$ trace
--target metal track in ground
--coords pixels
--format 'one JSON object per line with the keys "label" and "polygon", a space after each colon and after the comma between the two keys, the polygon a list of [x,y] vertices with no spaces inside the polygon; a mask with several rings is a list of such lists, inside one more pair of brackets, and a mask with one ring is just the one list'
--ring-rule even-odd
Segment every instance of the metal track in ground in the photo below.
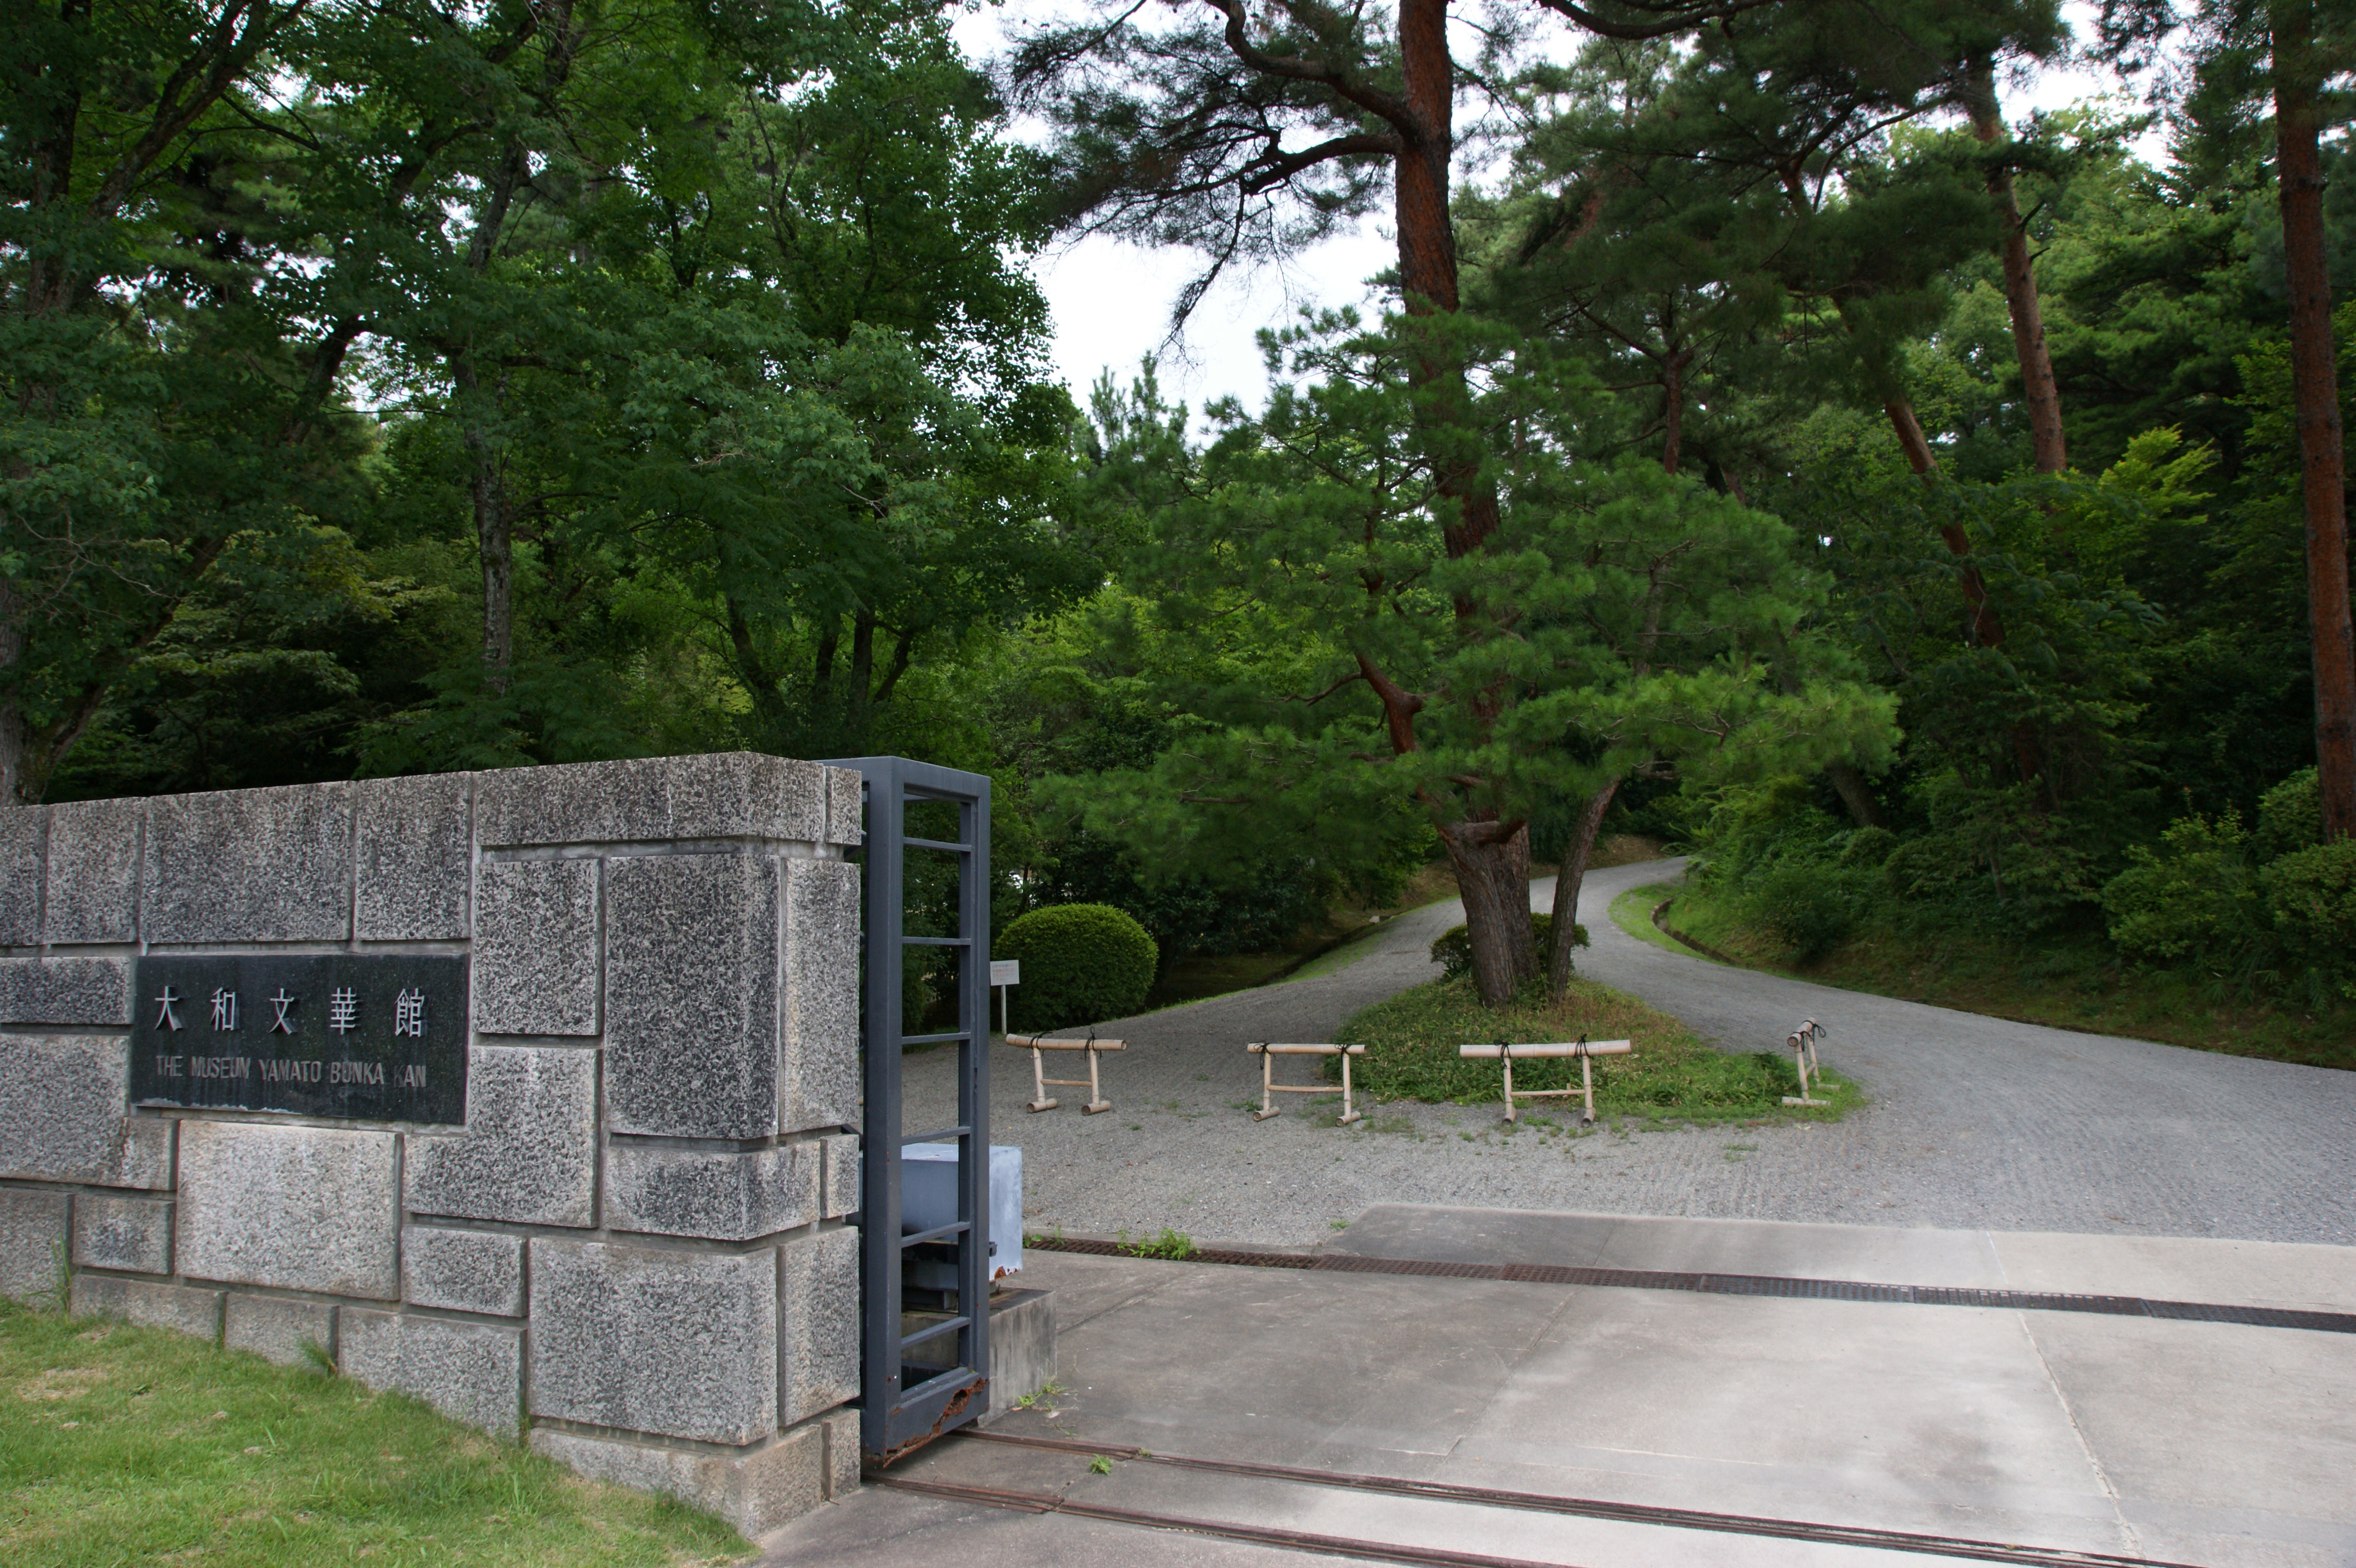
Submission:
{"label": "metal track in ground", "polygon": [[1236,1522],[1208,1520],[1079,1501],[1054,1494],[1019,1492],[1000,1488],[883,1476],[869,1477],[869,1483],[910,1492],[1018,1511],[1061,1514],[1114,1523],[1214,1537],[1312,1553],[1365,1561],[1418,1565],[1421,1568],[1565,1568],[1564,1564],[1461,1552],[1444,1548],[1416,1547]]}
{"label": "metal track in ground", "polygon": [[[972,1430],[954,1441],[977,1441],[1272,1481],[1526,1512],[1563,1515],[1630,1524],[1760,1537],[2040,1568],[2187,1568],[2152,1559],[1881,1529],[1626,1503],[1244,1461],[1178,1455],[1088,1442]],[[1064,1512],[1166,1529],[1180,1529],[1369,1560],[1449,1565],[1458,1568],[1511,1564],[1515,1568],[1540,1568],[1529,1561],[1323,1536],[1076,1503],[1059,1496],[883,1477],[870,1477],[884,1484],[1000,1507]]]}
{"label": "metal track in ground", "polygon": [[[1817,1278],[1581,1267],[1526,1263],[1459,1262],[1377,1258],[1335,1253],[1298,1253],[1199,1250],[1183,1262],[1327,1272],[1468,1279],[1894,1305],[1986,1307],[2148,1317],[2166,1320],[2356,1334],[2356,1314],[2094,1294],[1880,1283]],[[1027,1248],[1106,1256],[1132,1256],[1116,1242],[1035,1237],[1025,1241]]]}

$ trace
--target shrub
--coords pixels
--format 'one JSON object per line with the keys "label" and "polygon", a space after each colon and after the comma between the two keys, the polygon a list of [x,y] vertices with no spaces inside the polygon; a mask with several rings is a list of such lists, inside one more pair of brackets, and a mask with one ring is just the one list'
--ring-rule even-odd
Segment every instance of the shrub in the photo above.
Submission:
{"label": "shrub", "polygon": [[2351,999],[2356,999],[2356,840],[2343,839],[2298,850],[2277,858],[2263,874],[2265,894],[2286,961],[2293,968],[2319,972]]}
{"label": "shrub", "polygon": [[1771,932],[1804,961],[1815,961],[1828,953],[1854,929],[1863,912],[1864,897],[1856,876],[1822,863],[1790,861],[1771,867],[1748,882],[1743,897],[1753,922]]}
{"label": "shrub", "polygon": [[1038,1033],[1133,1015],[1142,1004],[1159,969],[1157,944],[1133,917],[1107,905],[1070,904],[1035,908],[1012,922],[993,941],[993,957],[1021,961],[1023,972],[1010,1001],[1016,1027]]}
{"label": "shrub", "polygon": [[1858,830],[1850,835],[1838,858],[1842,865],[1871,869],[1883,865],[1898,847],[1901,841],[1896,833],[1884,827],[1869,826]]}
{"label": "shrub", "polygon": [[2261,930],[2259,893],[2249,866],[2245,832],[2235,812],[2212,821],[2196,814],[2179,820],[2163,833],[2158,850],[2140,845],[2129,849],[2130,866],[2105,885],[2101,896],[2110,938],[2126,956],[2149,965],[2190,961],[2212,968],[2237,961]]}
{"label": "shrub", "polygon": [[2262,795],[2258,806],[2256,849],[2260,860],[2269,860],[2323,843],[2322,802],[2318,769],[2309,768],[2290,777]]}
{"label": "shrub", "polygon": [[[1472,961],[1468,925],[1460,925],[1451,928],[1430,945],[1430,958],[1443,966],[1443,979],[1456,979],[1471,973]],[[1548,913],[1533,913],[1532,921],[1535,951],[1539,973],[1546,973],[1551,961],[1552,918]],[[1572,944],[1574,948],[1590,946],[1589,933],[1582,923],[1573,927]]]}

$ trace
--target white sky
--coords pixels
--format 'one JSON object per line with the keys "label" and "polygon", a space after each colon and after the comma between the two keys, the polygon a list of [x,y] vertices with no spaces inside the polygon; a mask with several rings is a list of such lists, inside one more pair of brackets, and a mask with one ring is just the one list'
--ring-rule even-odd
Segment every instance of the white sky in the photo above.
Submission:
{"label": "white sky", "polygon": [[[1212,398],[1233,393],[1255,407],[1265,398],[1267,380],[1254,336],[1259,329],[1290,321],[1301,307],[1364,303],[1366,280],[1395,259],[1387,223],[1369,220],[1359,231],[1301,252],[1284,265],[1225,275],[1198,306],[1181,342],[1164,349],[1171,306],[1200,263],[1192,251],[1141,247],[1105,237],[1090,237],[1050,250],[1035,264],[1054,317],[1055,370],[1084,404],[1089,386],[1107,367],[1125,382],[1148,353],[1157,355],[1163,394],[1199,410]],[[2099,71],[2058,69],[2006,91],[2006,114],[2017,121],[2035,110],[2053,110],[2118,88],[2116,79]],[[963,14],[953,30],[969,55],[980,62],[999,50],[1006,29],[1062,8],[1038,0],[1013,0]],[[2093,7],[2083,0],[2069,0],[2064,8],[2083,38],[2089,30]],[[2148,160],[2159,157],[2158,133],[2140,149]]]}

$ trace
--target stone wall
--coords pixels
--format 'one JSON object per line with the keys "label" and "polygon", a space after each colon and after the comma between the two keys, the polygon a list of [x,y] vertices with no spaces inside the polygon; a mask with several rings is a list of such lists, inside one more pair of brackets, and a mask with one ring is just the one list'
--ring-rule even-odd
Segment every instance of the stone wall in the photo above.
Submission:
{"label": "stone wall", "polygon": [[[735,754],[0,810],[0,1292],[201,1335],[288,1363],[323,1355],[368,1385],[413,1393],[458,1420],[528,1441],[589,1475],[682,1496],[755,1534],[858,1483],[859,1319],[857,1036],[859,775],[805,762]],[[470,958],[471,1025],[464,1127],[359,1122],[241,1111],[156,1110],[127,1104],[136,956],[254,953],[452,953]]]}

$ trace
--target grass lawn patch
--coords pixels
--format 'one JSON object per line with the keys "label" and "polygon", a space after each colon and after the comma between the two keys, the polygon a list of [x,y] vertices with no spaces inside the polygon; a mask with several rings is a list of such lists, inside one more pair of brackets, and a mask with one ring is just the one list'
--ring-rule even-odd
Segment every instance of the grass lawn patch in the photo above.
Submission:
{"label": "grass lawn patch", "polygon": [[[1498,1012],[1482,1006],[1470,976],[1422,984],[1361,1011],[1344,1026],[1343,1037],[1369,1047],[1353,1069],[1354,1082],[1372,1099],[1472,1103],[1500,1101],[1500,1068],[1494,1061],[1467,1061],[1457,1055],[1461,1044],[1494,1041],[1519,1043],[1630,1038],[1633,1055],[1593,1060],[1599,1116],[1656,1123],[1838,1119],[1863,1099],[1854,1083],[1827,1071],[1819,1093],[1833,1103],[1824,1109],[1785,1107],[1781,1098],[1798,1092],[1797,1072],[1789,1058],[1774,1053],[1730,1053],[1718,1050],[1675,1018],[1611,988],[1578,978],[1558,1007],[1538,994]],[[1579,1082],[1578,1061],[1516,1061],[1516,1090],[1566,1088]]]}
{"label": "grass lawn patch", "polygon": [[2315,1008],[2227,995],[2198,975],[2137,972],[2096,938],[2063,936],[2025,941],[1946,930],[1911,930],[1886,914],[1869,918],[1815,963],[1803,963],[1783,942],[1747,922],[1736,899],[1687,886],[1663,890],[1644,906],[1641,925],[1621,922],[1633,934],[1653,940],[1649,910],[1672,891],[1676,896],[1666,918],[1680,929],[1746,966],[1831,986],[2053,1026],[2307,1065],[2356,1069],[2356,1005]]}
{"label": "grass lawn patch", "polygon": [[1686,957],[1704,957],[1653,924],[1652,912],[1678,891],[1673,884],[1656,884],[1623,891],[1609,906],[1609,915],[1616,926],[1628,935]]}
{"label": "grass lawn patch", "polygon": [[752,1550],[728,1525],[675,1503],[588,1481],[553,1462],[444,1419],[420,1402],[313,1369],[285,1368],[167,1331],[37,1313],[0,1301],[0,1560],[16,1568],[112,1568],[118,1564],[236,1564],[242,1568],[489,1564],[594,1568],[741,1562]]}

